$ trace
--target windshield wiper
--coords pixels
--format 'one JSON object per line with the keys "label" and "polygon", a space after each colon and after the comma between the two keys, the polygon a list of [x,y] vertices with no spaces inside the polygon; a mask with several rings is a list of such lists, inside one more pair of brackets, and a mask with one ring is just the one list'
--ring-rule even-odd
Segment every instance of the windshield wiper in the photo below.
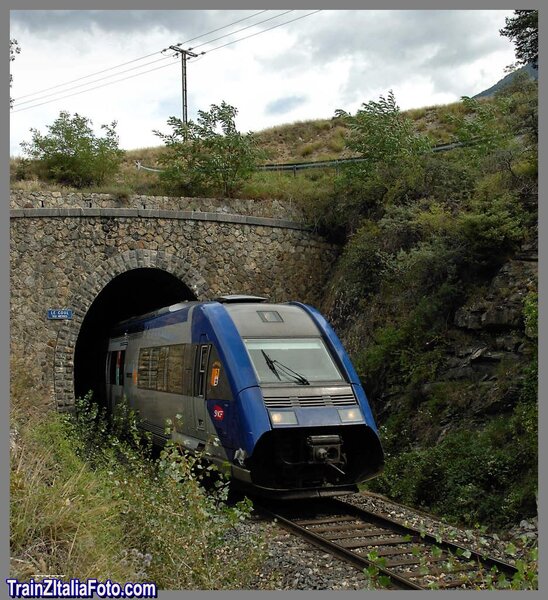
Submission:
{"label": "windshield wiper", "polygon": [[265,351],[261,349],[261,351],[270,370],[275,374],[277,378],[281,381],[281,378],[276,365],[281,369],[283,374],[296,380],[298,384],[305,385],[310,385],[310,383],[304,376],[290,368],[276,359],[272,359]]}
{"label": "windshield wiper", "polygon": [[304,385],[310,385],[310,382],[301,374],[293,370],[277,360],[273,358],[272,362],[280,368],[281,368],[284,373],[288,376],[293,377],[299,384]]}
{"label": "windshield wiper", "polygon": [[265,359],[267,365],[272,372],[276,375],[277,379],[281,381],[281,378],[274,364],[274,362],[268,354],[263,350],[261,350],[262,353]]}

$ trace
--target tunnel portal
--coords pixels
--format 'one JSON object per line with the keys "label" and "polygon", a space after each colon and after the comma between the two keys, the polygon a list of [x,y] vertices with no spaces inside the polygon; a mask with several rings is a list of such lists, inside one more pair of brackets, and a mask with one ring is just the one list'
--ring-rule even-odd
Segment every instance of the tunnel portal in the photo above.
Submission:
{"label": "tunnel portal", "polygon": [[179,302],[197,299],[196,295],[177,277],[159,268],[136,268],[118,275],[107,284],[96,297],[85,316],[77,338],[74,357],[74,385],[75,397],[82,397],[91,391],[94,399],[101,405],[104,401],[105,371],[104,367],[109,334],[113,326],[119,321]]}

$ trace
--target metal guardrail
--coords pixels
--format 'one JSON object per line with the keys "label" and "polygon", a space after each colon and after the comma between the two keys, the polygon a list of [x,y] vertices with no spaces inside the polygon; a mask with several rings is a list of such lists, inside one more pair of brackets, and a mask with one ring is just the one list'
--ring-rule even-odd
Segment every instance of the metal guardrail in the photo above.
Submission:
{"label": "metal guardrail", "polygon": [[[364,162],[368,160],[368,159],[357,157],[352,158],[328,160],[329,161],[320,161],[296,163],[273,163],[257,167],[257,171],[296,171],[306,169],[314,168],[337,167],[343,164]],[[438,145],[431,148],[431,152],[440,152],[452,150],[467,145],[469,145],[462,142],[455,142]]]}
{"label": "metal guardrail", "polygon": [[[272,163],[256,167],[256,171],[292,171],[295,175],[297,171],[316,168],[328,168],[333,167],[337,168],[341,165],[352,163],[358,163],[367,161],[369,159],[358,157],[320,161],[293,163]],[[471,140],[467,142],[452,142],[434,146],[429,150],[433,153],[449,151],[459,148],[477,144],[483,141],[489,141],[483,137],[482,139]],[[136,168],[153,172],[161,172],[163,170],[144,166],[139,161],[135,161]]]}

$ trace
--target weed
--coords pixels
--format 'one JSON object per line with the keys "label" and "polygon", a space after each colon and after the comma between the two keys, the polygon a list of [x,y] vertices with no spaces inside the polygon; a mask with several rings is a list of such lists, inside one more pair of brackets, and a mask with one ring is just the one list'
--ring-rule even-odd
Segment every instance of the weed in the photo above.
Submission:
{"label": "weed", "polygon": [[[169,442],[156,459],[151,453],[149,441],[141,439],[136,416],[125,404],[109,422],[105,413],[87,397],[77,400],[73,414],[39,413],[23,419],[12,412],[12,431],[18,432],[13,438],[11,458],[11,574],[20,578],[52,576],[157,582],[160,589],[226,589],[243,588],[257,572],[263,555],[261,538],[250,534],[243,537],[236,526],[252,511],[248,499],[231,506],[227,502],[228,485],[221,475],[208,493],[201,483],[213,468],[198,457],[189,456]],[[40,390],[29,390],[26,377],[14,373],[12,404],[17,408],[26,392],[30,404],[34,395],[40,396]]]}

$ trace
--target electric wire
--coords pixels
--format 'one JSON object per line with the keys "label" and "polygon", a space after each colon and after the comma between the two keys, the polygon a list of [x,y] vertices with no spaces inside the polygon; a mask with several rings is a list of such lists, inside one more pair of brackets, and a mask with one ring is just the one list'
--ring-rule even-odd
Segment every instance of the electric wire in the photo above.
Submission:
{"label": "electric wire", "polygon": [[[71,87],[65,90],[53,92],[34,98],[27,100],[14,102],[14,107],[19,108],[23,105],[33,103],[54,96],[68,92],[97,83],[109,78],[118,76],[134,70],[139,69],[154,63],[163,61],[176,56],[176,54],[173,54],[168,57],[165,57],[115,73]],[[238,30],[211,40],[213,42],[235,34],[273,19],[278,18],[288,13],[294,11],[290,10],[283,13]],[[260,12],[231,24],[213,31],[218,31],[250,18],[265,11]],[[205,42],[199,46],[205,45],[211,42]],[[203,35],[208,35],[213,32],[211,32]],[[204,36],[198,36],[197,39]],[[162,52],[168,49],[163,49]]]}
{"label": "electric wire", "polygon": [[[106,86],[121,82],[148,73],[177,64],[179,63],[174,62],[151,69],[120,79],[109,82],[87,89],[76,92],[46,101],[21,108],[17,108],[15,104],[15,109],[10,111],[12,113],[21,112],[42,106],[49,103],[57,101],[87,92],[96,90]],[[253,34],[237,39],[204,52],[202,54],[206,55],[222,48],[239,42],[256,36],[282,26],[299,20],[322,11],[319,9],[309,13],[262,30]],[[70,91],[70,89],[75,89],[94,82],[88,82],[90,83],[77,86],[64,91]],[[189,62],[196,62],[206,56],[202,56],[198,59],[190,59]],[[148,65],[165,59],[160,59],[157,61],[151,61]],[[220,36],[223,37],[228,37],[233,34],[226,34],[226,36]],[[109,77],[107,77],[94,81],[97,82]],[[41,98],[25,102],[33,102]],[[65,92],[57,92],[61,94]],[[134,69],[130,69],[125,72]]]}
{"label": "electric wire", "polygon": [[[181,45],[186,44],[211,34],[227,28],[244,21],[254,17],[258,15],[268,11],[270,9],[265,9],[246,17],[241,19],[233,22],[229,24],[211,31],[205,34],[200,35],[185,41],[177,43],[177,45]],[[231,35],[230,33],[225,35]]]}
{"label": "electric wire", "polygon": [[[69,81],[52,86],[30,93],[23,95],[18,98],[14,99],[14,103],[20,103],[21,99],[33,96],[74,83],[81,81],[89,78],[133,63],[150,57],[160,53],[165,52],[168,48],[148,54],[113,66]],[[269,9],[264,9],[224,26],[210,31],[180,43],[178,45],[186,44],[190,42],[207,36],[252,18],[265,12]],[[76,88],[70,88],[69,90],[65,90],[57,93],[63,93]],[[128,71],[124,71],[110,76],[115,76]],[[220,39],[225,36],[222,36],[216,39]],[[233,34],[227,34],[228,36]],[[100,81],[101,79],[95,81]]]}
{"label": "electric wire", "polygon": [[50,90],[65,86],[83,80],[118,68],[150,57],[157,54],[161,53],[163,51],[156,51],[149,54],[102,70],[90,74],[85,76],[46,88],[44,88],[35,92],[23,95],[15,99],[16,102],[19,102],[21,98],[26,98],[30,96],[34,96]]}
{"label": "electric wire", "polygon": [[177,62],[169,63],[169,64],[158,67],[120,79],[102,84],[91,89],[82,90],[56,99],[48,100],[39,104],[34,105],[18,109],[19,110],[12,110],[11,113],[21,112],[60,100],[91,91],[110,85],[112,85],[147,73],[155,71],[178,64]]}
{"label": "electric wire", "polygon": [[193,51],[203,46],[214,42],[229,36],[240,32],[277,18],[279,18],[290,12],[294,12],[293,8],[292,10],[288,10],[278,15],[273,16],[258,22],[259,23],[252,24],[230,33],[224,35],[214,39],[202,43],[188,49]]}
{"label": "electric wire", "polygon": [[16,103],[17,107],[42,100],[46,98],[74,90],[83,87],[95,84],[112,77],[116,77],[125,73],[146,67],[146,66],[167,60],[176,56],[175,52],[170,56],[166,56],[122,71],[91,81],[79,84],[63,91],[52,92],[32,99]]}
{"label": "electric wire", "polygon": [[215,51],[235,43],[251,38],[276,28],[296,21],[320,12],[322,11],[319,9],[307,14],[285,22],[284,23],[278,24],[250,35],[238,39],[216,47],[210,50],[205,51],[205,55],[210,54]]}

